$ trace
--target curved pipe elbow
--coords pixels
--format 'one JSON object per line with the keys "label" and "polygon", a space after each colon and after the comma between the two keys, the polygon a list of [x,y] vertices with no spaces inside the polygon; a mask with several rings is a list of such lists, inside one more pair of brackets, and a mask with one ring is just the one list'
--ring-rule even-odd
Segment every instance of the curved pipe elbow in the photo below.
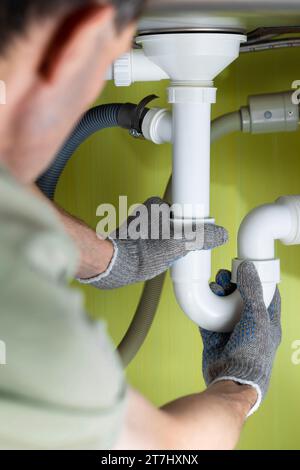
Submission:
{"label": "curved pipe elbow", "polygon": [[200,327],[211,331],[222,332],[228,332],[232,330],[239,318],[242,305],[242,300],[238,291],[227,297],[219,297],[212,292],[209,285],[209,281],[211,276],[211,251],[201,251],[199,252],[192,252],[183,259],[177,262],[172,269],[172,276],[175,294],[180,306],[187,316],[195,322]]}
{"label": "curved pipe elbow", "polygon": [[[280,281],[280,265],[279,260],[274,259],[274,240],[280,240],[285,244],[300,244],[300,196],[288,196],[279,199],[276,203],[262,206],[252,211],[244,220],[239,231],[238,242],[238,250],[239,258],[233,261],[232,282],[236,283],[238,266],[246,259],[254,262],[262,283],[265,305],[269,306],[273,298],[276,286]],[[182,309],[196,324],[205,329],[217,332],[230,332],[239,320],[242,308],[242,300],[238,291],[227,297],[218,297],[210,289],[209,282],[211,275],[211,252],[202,251],[191,253],[185,258],[176,263],[172,270],[172,275],[176,297]]]}
{"label": "curved pipe elbow", "polygon": [[193,321],[202,328],[210,331],[219,332],[231,332],[239,319],[242,306],[242,300],[238,291],[227,297],[219,297],[212,292],[207,282],[189,284],[174,281],[174,288],[175,294],[181,308],[189,317]]}
{"label": "curved pipe elbow", "polygon": [[292,230],[292,221],[291,212],[288,206],[280,203],[274,203],[261,206],[255,209],[246,216],[240,227],[238,237],[238,259],[261,260],[274,259],[275,253],[275,240],[283,240],[288,237]]}

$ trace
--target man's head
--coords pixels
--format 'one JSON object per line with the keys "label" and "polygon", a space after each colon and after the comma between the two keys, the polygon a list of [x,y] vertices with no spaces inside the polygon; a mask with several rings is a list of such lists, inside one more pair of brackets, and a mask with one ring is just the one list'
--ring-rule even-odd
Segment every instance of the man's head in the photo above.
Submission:
{"label": "man's head", "polygon": [[146,0],[1,0],[0,7],[0,79],[6,83],[7,91],[7,105],[0,105],[0,161],[7,165],[17,178],[26,183],[32,183],[47,167],[81,115],[95,99],[104,85],[106,70],[116,58],[129,49],[135,28],[135,22]]}

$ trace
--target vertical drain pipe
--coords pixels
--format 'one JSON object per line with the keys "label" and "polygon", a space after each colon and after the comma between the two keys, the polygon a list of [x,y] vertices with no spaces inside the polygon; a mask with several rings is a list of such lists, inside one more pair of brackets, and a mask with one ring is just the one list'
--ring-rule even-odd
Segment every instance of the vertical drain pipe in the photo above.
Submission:
{"label": "vertical drain pipe", "polygon": [[[180,86],[171,86],[169,90],[169,103],[173,105],[173,189],[174,219],[181,221],[195,219],[203,223],[215,223],[210,217],[210,156],[211,134],[211,105],[216,102],[216,88],[201,86],[188,87]],[[186,308],[186,303],[190,301],[194,303],[195,298],[187,299],[186,293],[190,291],[191,285],[208,285],[211,275],[211,252],[206,251],[192,252],[173,266],[171,274],[177,299],[184,311],[192,311]],[[185,208],[183,216],[181,208]],[[198,318],[191,318],[197,322]]]}
{"label": "vertical drain pipe", "polygon": [[[210,218],[210,156],[211,134],[211,105],[216,102],[216,88],[208,87],[197,87],[171,86],[168,91],[169,99],[169,103],[173,105],[173,204],[188,205],[185,218]],[[174,213],[174,218],[181,217],[180,208],[178,213]]]}

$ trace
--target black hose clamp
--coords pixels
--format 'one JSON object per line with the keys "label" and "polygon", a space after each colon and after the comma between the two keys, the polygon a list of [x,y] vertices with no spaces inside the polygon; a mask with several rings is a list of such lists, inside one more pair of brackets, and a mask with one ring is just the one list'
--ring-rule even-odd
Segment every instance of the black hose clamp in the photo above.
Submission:
{"label": "black hose clamp", "polygon": [[133,113],[130,132],[130,135],[135,138],[139,138],[143,137],[142,127],[143,121],[145,116],[149,110],[147,109],[147,105],[154,100],[160,98],[156,95],[150,95],[146,97],[136,106],[136,107]]}

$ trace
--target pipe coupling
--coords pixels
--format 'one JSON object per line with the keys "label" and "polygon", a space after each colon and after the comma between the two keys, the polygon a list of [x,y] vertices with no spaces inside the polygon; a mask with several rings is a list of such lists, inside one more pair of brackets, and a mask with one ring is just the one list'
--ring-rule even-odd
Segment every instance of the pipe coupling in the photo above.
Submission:
{"label": "pipe coupling", "polygon": [[288,236],[282,239],[281,238],[281,242],[286,245],[296,245],[300,244],[300,195],[292,195],[288,196],[284,196],[277,199],[276,204],[280,204],[283,205],[289,209],[291,213],[291,226],[292,224],[291,230]]}
{"label": "pipe coupling", "polygon": [[[280,259],[274,259],[272,260],[261,260],[257,261],[255,260],[251,260],[255,267],[263,284],[269,283],[273,284],[277,284],[281,282],[280,269]],[[237,285],[237,274],[239,266],[246,260],[235,258],[232,263],[232,282]]]}

